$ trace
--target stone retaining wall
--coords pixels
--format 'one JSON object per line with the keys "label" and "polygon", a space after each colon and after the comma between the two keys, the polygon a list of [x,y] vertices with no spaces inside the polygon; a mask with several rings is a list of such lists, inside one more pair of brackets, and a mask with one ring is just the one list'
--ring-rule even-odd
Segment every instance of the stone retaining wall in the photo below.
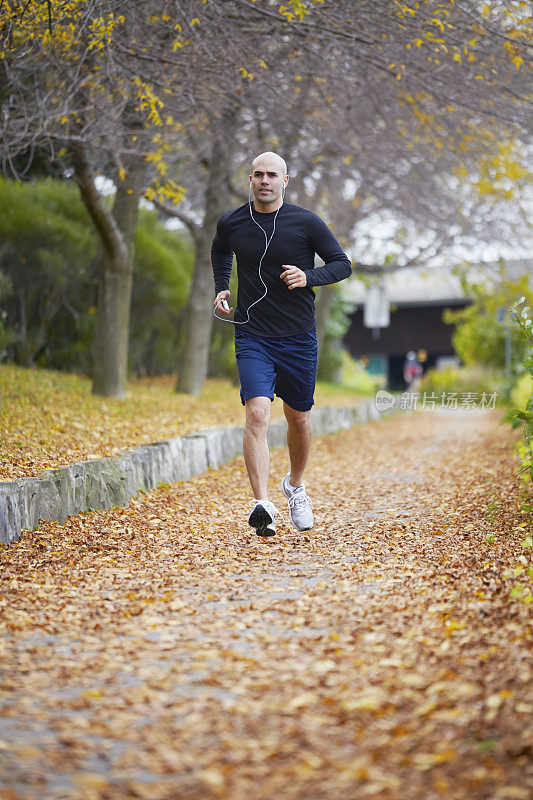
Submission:
{"label": "stone retaining wall", "polygon": [[[65,521],[67,517],[83,512],[125,505],[142,490],[149,490],[161,483],[187,480],[192,476],[227,463],[242,452],[243,427],[224,427],[209,429],[152,444],[125,452],[114,458],[104,458],[74,464],[43,472],[36,476],[0,483],[0,543],[9,544],[19,539],[22,529],[34,529],[41,520]],[[312,413],[313,432],[316,436],[329,433],[380,418],[373,398],[353,408],[313,408]],[[286,446],[286,421],[271,422],[268,435],[270,447],[275,448]]]}

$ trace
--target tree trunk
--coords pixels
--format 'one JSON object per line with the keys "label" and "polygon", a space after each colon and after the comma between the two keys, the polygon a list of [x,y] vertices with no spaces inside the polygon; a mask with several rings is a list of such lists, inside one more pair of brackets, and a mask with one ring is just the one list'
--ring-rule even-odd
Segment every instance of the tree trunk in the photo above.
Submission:
{"label": "tree trunk", "polygon": [[138,214],[138,199],[143,186],[145,164],[138,156],[127,163],[125,178],[118,184],[112,211],[107,207],[95,186],[93,173],[85,149],[77,142],[73,147],[73,160],[76,177],[82,197],[100,236],[104,251],[100,268],[96,326],[92,350],[93,360],[93,394],[118,398],[124,397],[126,393],[130,312],[135,233]]}
{"label": "tree trunk", "polygon": [[213,305],[214,289],[210,255],[211,243],[218,219],[228,205],[228,198],[224,191],[229,163],[228,143],[218,138],[213,143],[211,155],[209,175],[205,198],[205,213],[202,227],[196,229],[195,236],[196,252],[194,274],[184,320],[184,344],[176,389],[176,391],[200,396],[207,373],[210,342],[213,319]]}
{"label": "tree trunk", "polygon": [[112,214],[122,235],[127,252],[125,258],[109,259],[105,254],[102,262],[99,283],[95,338],[93,344],[93,394],[123,398],[126,392],[131,298],[135,245],[135,235],[138,217],[139,195],[143,188],[144,166],[139,160],[131,163],[124,179],[117,187]]}
{"label": "tree trunk", "polygon": [[104,258],[99,279],[95,332],[91,350],[92,356],[92,393],[108,397],[123,398],[126,393],[127,367],[132,276],[127,263],[120,266]]}

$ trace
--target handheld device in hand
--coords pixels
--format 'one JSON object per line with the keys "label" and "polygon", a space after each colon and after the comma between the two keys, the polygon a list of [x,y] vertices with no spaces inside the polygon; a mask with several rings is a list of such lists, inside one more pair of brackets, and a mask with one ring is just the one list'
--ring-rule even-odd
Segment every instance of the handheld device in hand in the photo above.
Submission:
{"label": "handheld device in hand", "polygon": [[222,299],[220,302],[222,309],[228,312],[229,312],[230,308],[228,303],[226,299]]}

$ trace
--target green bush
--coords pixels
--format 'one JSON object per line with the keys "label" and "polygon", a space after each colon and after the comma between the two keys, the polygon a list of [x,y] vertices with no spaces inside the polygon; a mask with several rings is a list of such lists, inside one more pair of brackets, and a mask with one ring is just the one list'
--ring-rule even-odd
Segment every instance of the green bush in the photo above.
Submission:
{"label": "green bush", "polygon": [[[526,297],[522,296],[511,308],[511,318],[517,325],[518,330],[526,345],[527,354],[522,368],[527,371],[524,376],[530,379],[529,384],[530,396],[525,398],[525,405],[509,409],[506,419],[514,426],[522,424],[524,439],[520,455],[522,462],[519,474],[523,476],[528,485],[528,491],[532,489],[533,477],[533,394],[531,390],[533,382],[533,322],[530,316],[530,307],[526,305]],[[528,510],[533,511],[533,504],[529,504]],[[518,398],[523,403],[522,396]]]}
{"label": "green bush", "polygon": [[533,377],[528,374],[523,374],[516,383],[511,392],[511,405],[515,408],[519,410],[525,411],[528,402],[533,393]]}
{"label": "green bush", "polygon": [[73,184],[47,179],[34,183],[0,182],[0,270],[11,286],[3,296],[4,322],[10,341],[4,357],[24,365],[47,362],[58,348],[67,360],[64,368],[72,367],[70,355],[75,356],[75,346],[79,339],[79,329],[84,325],[87,309],[94,300],[93,264],[98,251],[90,220],[79,198],[79,192]]}
{"label": "green bush", "polygon": [[193,251],[188,242],[163,226],[153,212],[141,208],[136,235],[134,272],[133,276],[129,363],[131,371],[140,376],[173,373],[177,369],[179,346],[179,326],[180,316],[186,304],[191,280],[193,264]]}
{"label": "green bush", "polygon": [[347,350],[342,351],[342,359],[341,382],[342,386],[352,389],[362,394],[373,394],[381,383],[378,377],[370,375],[361,361],[351,357]]}
{"label": "green bush", "polygon": [[351,309],[351,303],[344,298],[342,289],[339,285],[335,290],[332,300],[324,338],[319,355],[317,378],[322,381],[336,383],[340,382],[343,364],[343,348],[341,344],[342,338],[348,329],[350,322],[349,313]]}
{"label": "green bush", "polygon": [[[97,274],[101,250],[94,227],[73,183],[49,178],[23,183],[0,180],[0,294],[2,302],[0,321],[0,358],[27,366],[35,365],[89,374],[91,365],[90,352],[97,299]],[[132,301],[130,352],[130,369],[138,374],[156,374],[175,370],[177,361],[178,327],[179,315],[185,305],[192,269],[192,254],[190,245],[176,233],[168,230],[160,223],[155,212],[141,209],[137,232]]]}
{"label": "green bush", "polygon": [[512,578],[514,585],[508,597],[530,604],[533,600],[533,430],[533,321],[530,307],[526,305],[526,297],[522,296],[510,309],[511,320],[515,322],[526,345],[527,353],[523,366],[526,372],[517,385],[511,399],[519,406],[510,408],[505,418],[513,427],[522,424],[523,440],[517,443],[517,453],[521,463],[518,474],[522,481],[522,488],[520,494],[522,511],[528,516],[518,528],[527,533],[522,543],[523,553],[515,567],[504,574],[504,578]]}
{"label": "green bush", "polygon": [[[238,372],[234,348],[234,326],[225,322],[214,320],[209,357],[208,376],[219,378],[226,377],[231,379],[234,385],[239,384]],[[238,285],[236,269],[233,268],[230,280],[230,290],[231,294],[230,305],[236,307],[237,299],[237,289]]]}
{"label": "green bush", "polygon": [[[11,336],[6,326],[5,322],[7,318],[7,311],[0,307],[0,362],[7,356],[7,348],[11,341]],[[0,272],[0,302],[3,296],[10,295],[12,290],[11,282],[7,276]]]}
{"label": "green bush", "polygon": [[419,392],[434,393],[439,396],[443,393],[455,392],[459,395],[463,393],[472,392],[477,394],[479,400],[484,392],[487,395],[497,394],[496,403],[500,403],[504,401],[505,375],[502,370],[481,365],[474,365],[469,367],[449,368],[440,370],[430,369],[424,376],[420,383]]}
{"label": "green bush", "polygon": [[[525,296],[533,306],[533,291],[529,286],[528,276],[524,275],[519,281],[511,281],[501,277],[496,284],[490,285],[473,284],[466,280],[462,281],[465,294],[472,296],[474,301],[471,305],[459,310],[446,310],[443,314],[444,323],[456,325],[452,338],[454,349],[461,361],[467,366],[478,364],[499,368],[505,366],[505,344],[506,328],[498,319],[498,310],[512,305],[518,297]],[[526,356],[527,346],[518,329],[514,325],[511,330],[512,375],[514,380],[520,374],[521,364]]]}

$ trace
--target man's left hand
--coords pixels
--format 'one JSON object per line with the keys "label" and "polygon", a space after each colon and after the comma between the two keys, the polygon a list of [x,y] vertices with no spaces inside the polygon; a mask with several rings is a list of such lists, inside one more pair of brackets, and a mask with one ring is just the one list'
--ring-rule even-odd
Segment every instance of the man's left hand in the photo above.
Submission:
{"label": "man's left hand", "polygon": [[283,271],[280,277],[286,284],[290,291],[295,288],[301,288],[307,286],[307,278],[304,271],[293,265],[282,265]]}

